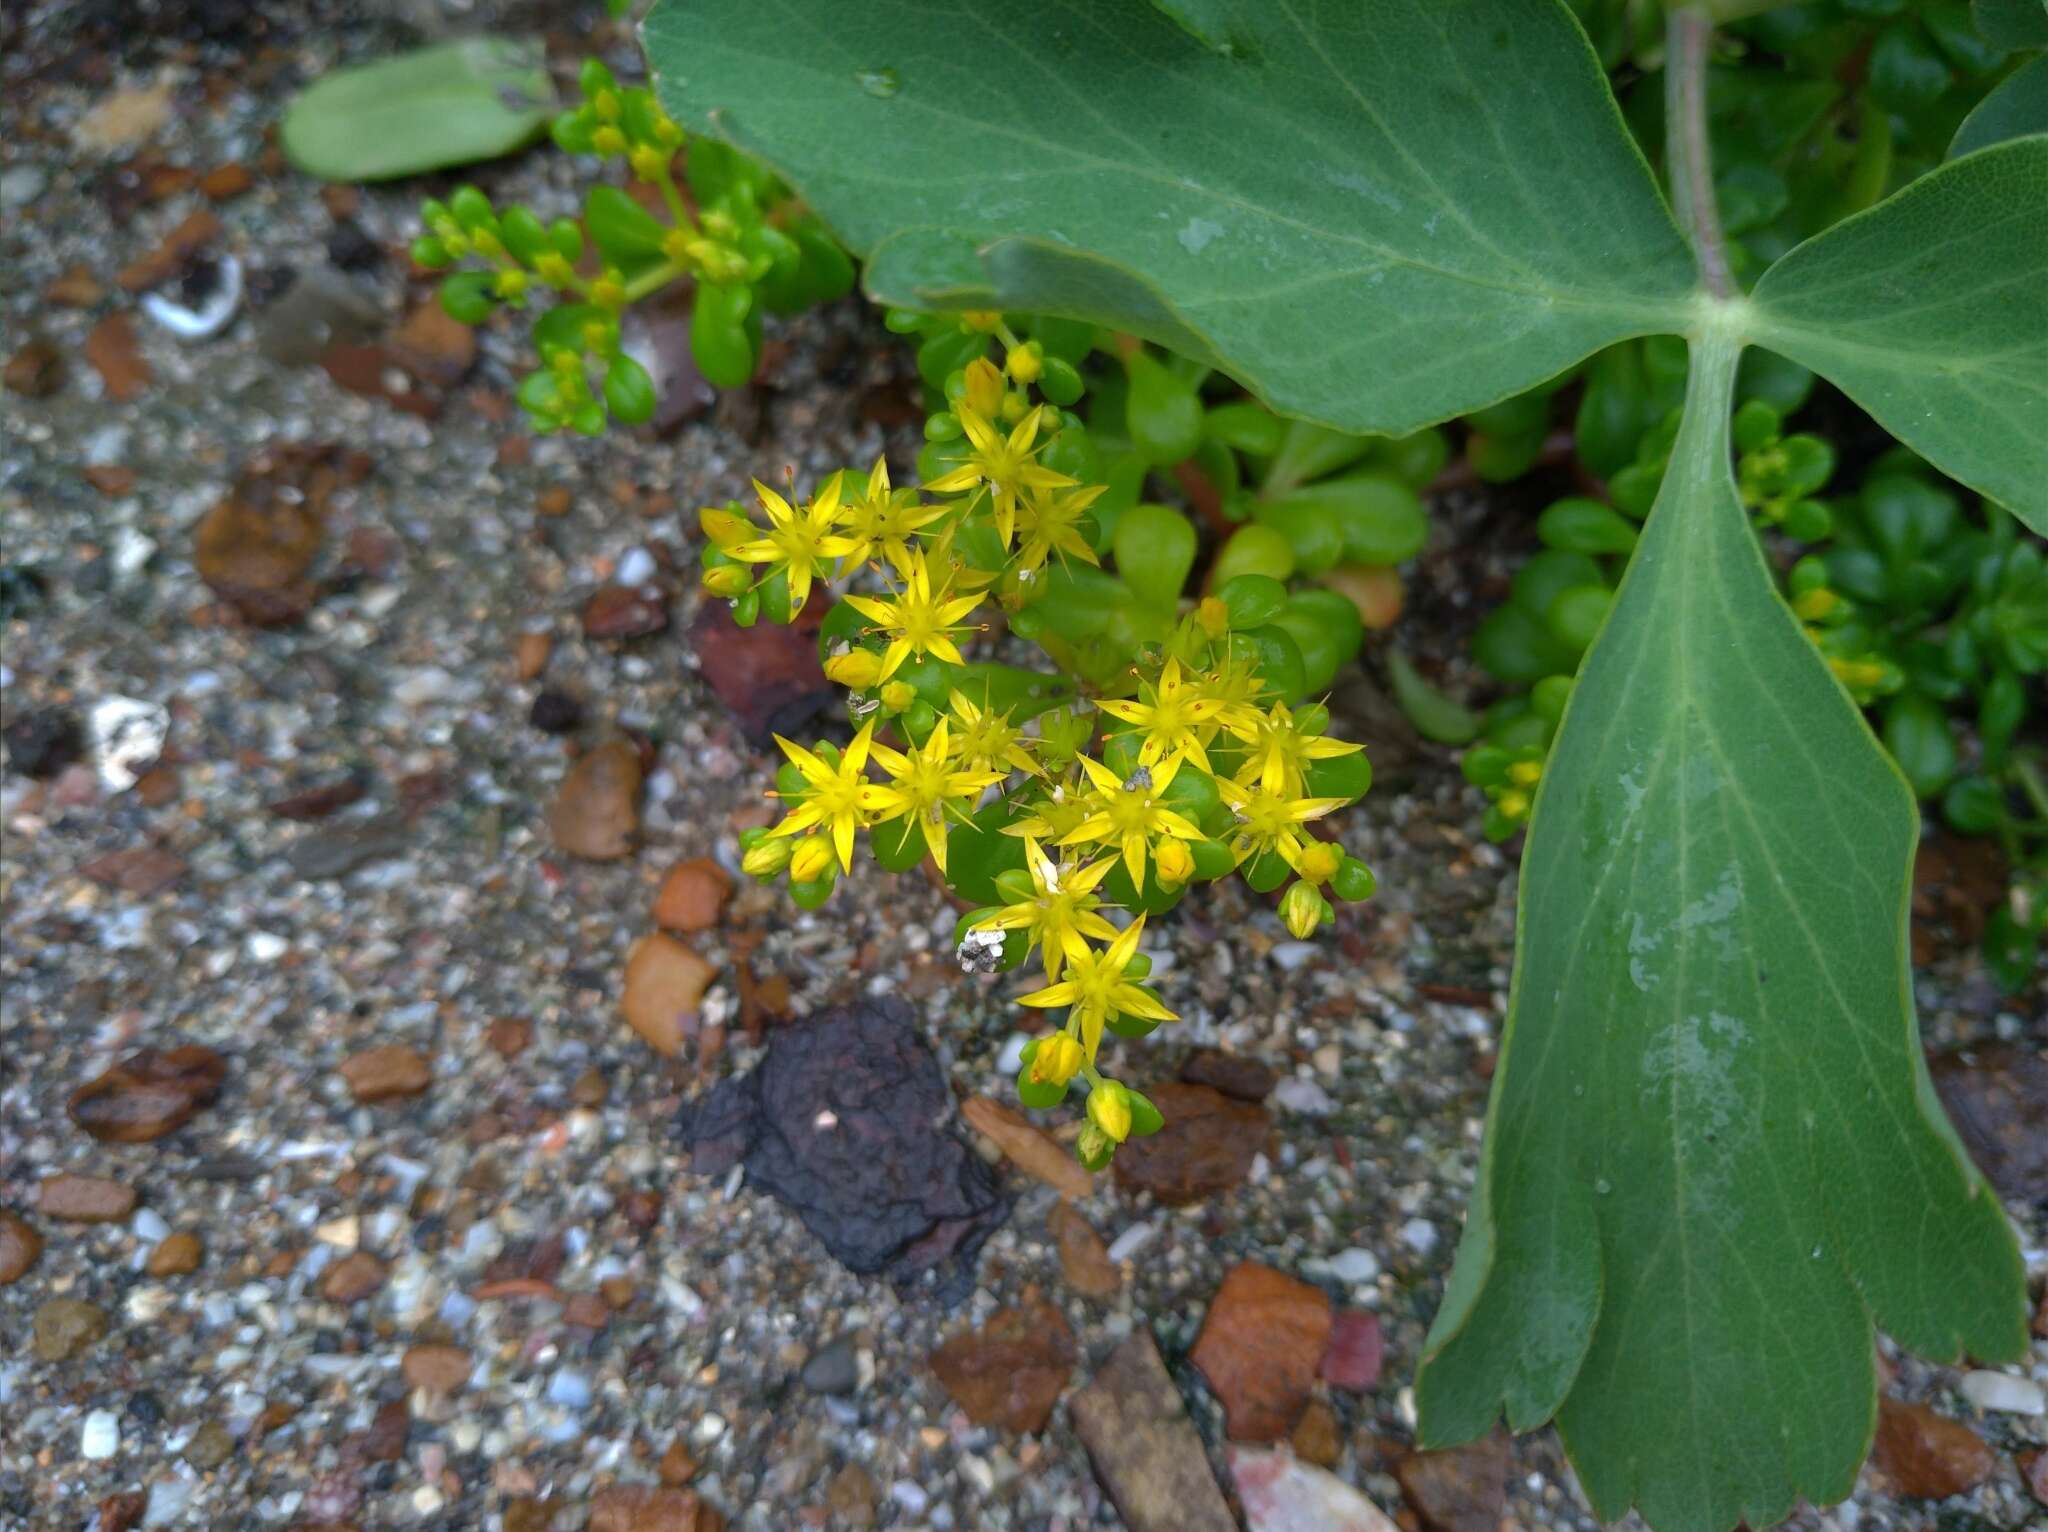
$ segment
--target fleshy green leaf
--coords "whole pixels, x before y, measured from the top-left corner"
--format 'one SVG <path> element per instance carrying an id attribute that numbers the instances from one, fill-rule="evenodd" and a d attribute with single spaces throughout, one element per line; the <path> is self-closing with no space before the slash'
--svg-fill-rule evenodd
<path id="1" fill-rule="evenodd" d="M 1764 274 L 1753 293 L 1753 338 L 1831 379 L 1898 437 L 1947 473 L 2003 503 L 2038 533 L 2048 535 L 2048 293 L 2048 136 L 2002 143 L 1944 164 L 1885 201 L 1798 246 Z"/>
<path id="2" fill-rule="evenodd" d="M 1958 129 L 1947 153 L 1951 159 L 2012 138 L 2048 133 L 2048 54 L 2035 56 L 1999 83 L 1969 114 Z"/>
<path id="3" fill-rule="evenodd" d="M 2048 46 L 2048 0 L 1973 0 L 1972 11 L 1978 32 L 1989 42 L 2009 49 Z"/>
<path id="4" fill-rule="evenodd" d="M 725 138 L 776 166 L 868 264 L 867 288 L 884 301 L 920 307 L 997 307 L 1110 322 L 1237 376 L 1279 409 L 1350 429 L 1399 434 L 1520 392 L 1608 343 L 1682 322 L 1695 268 L 1571 16 L 1552 0 L 1495 0 L 1478 15 L 1457 15 L 1436 0 L 1397 0 L 1325 9 L 1247 1 L 1201 6 L 1201 35 L 1231 38 L 1228 54 L 1208 47 L 1142 0 L 968 0 L 941 7 L 891 0 L 848 6 L 798 0 L 660 0 L 643 31 L 665 104 L 687 126 Z M 896 88 L 878 93 L 866 84 L 885 69 Z"/>
<path id="5" fill-rule="evenodd" d="M 1611 616 L 1580 674 L 1541 786 L 1522 868 L 1517 970 L 1477 1189 L 1449 1291 L 1428 1341 L 1418 1390 L 1424 1438 L 1432 1444 L 1483 1435 L 1500 1411 L 1519 1429 L 1554 1415 L 1591 1502 L 1604 1520 L 1635 1504 L 1660 1532 L 1712 1532 L 1777 1523 L 1801 1496 L 1822 1504 L 1851 1490 L 1874 1428 L 1873 1324 L 1930 1356 L 2019 1357 L 2026 1347 L 2024 1285 L 2008 1225 L 1942 1118 L 1920 1061 L 1904 939 L 1916 814 L 1911 794 L 1776 592 L 1733 489 L 1727 427 L 1737 345 L 1713 336 L 1698 345 L 1687 418 L 1659 499 Z"/>
<path id="6" fill-rule="evenodd" d="M 280 128 L 280 145 L 297 168 L 330 181 L 375 181 L 493 158 L 523 146 L 542 133 L 556 104 L 539 42 L 483 36 L 427 47 L 376 62 L 329 73 L 298 94 L 287 107 Z"/>

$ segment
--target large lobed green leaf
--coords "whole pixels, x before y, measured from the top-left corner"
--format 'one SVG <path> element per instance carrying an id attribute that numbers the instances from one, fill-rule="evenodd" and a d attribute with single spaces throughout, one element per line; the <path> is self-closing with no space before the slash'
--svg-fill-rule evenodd
<path id="1" fill-rule="evenodd" d="M 1754 339 L 1829 377 L 1893 433 L 1948 473 L 2006 505 L 2036 532 L 2048 536 L 2048 135 L 2003 142 L 1951 161 L 1876 206 L 1801 244 L 1765 273 L 1753 292 Z"/>
<path id="2" fill-rule="evenodd" d="M 1873 1430 L 1873 1323 L 1930 1356 L 2019 1357 L 2026 1347 L 2024 1285 L 2004 1214 L 1969 1165 L 1930 1092 L 1918 1048 L 1905 943 L 1909 864 L 1919 819 L 1910 791 L 1774 590 L 1731 481 L 1727 424 L 1738 342 L 1716 335 L 1697 343 L 1686 419 L 1662 491 L 1608 621 L 1582 669 L 1544 778 L 1523 861 L 1516 969 L 1481 1174 L 1453 1284 L 1428 1341 L 1418 1393 L 1428 1441 L 1481 1435 L 1501 1411 L 1520 1429 L 1554 1415 L 1596 1512 L 1612 1518 L 1634 1503 L 1660 1532 L 1718 1532 L 1736 1522 L 1773 1525 L 1803 1496 L 1821 1504 L 1850 1491 Z"/>
<path id="3" fill-rule="evenodd" d="M 1371 5 L 1313 7 L 1304 0 L 1204 0 L 1167 6 L 1194 30 L 1140 0 L 860 0 L 660 0 L 644 27 L 663 102 L 687 126 L 717 133 L 776 166 L 869 264 L 865 282 L 877 298 L 919 306 L 996 306 L 1117 323 L 1230 372 L 1283 410 L 1347 429 L 1403 432 L 1521 391 L 1612 341 L 1681 323 L 1695 269 L 1575 22 L 1553 0 L 1379 0 Z"/>

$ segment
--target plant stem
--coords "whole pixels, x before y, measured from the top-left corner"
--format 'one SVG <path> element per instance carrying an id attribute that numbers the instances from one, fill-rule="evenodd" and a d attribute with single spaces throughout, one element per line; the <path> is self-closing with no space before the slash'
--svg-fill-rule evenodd
<path id="1" fill-rule="evenodd" d="M 1707 64 L 1712 42 L 1712 18 L 1702 6 L 1684 5 L 1670 11 L 1666 55 L 1667 162 L 1677 214 L 1694 247 L 1706 290 L 1716 298 L 1730 298 L 1736 293 L 1713 187 L 1707 108 Z"/>
<path id="2" fill-rule="evenodd" d="M 684 274 L 684 267 L 675 261 L 665 261 L 624 284 L 624 292 L 628 303 L 635 302 L 660 289 Z"/>

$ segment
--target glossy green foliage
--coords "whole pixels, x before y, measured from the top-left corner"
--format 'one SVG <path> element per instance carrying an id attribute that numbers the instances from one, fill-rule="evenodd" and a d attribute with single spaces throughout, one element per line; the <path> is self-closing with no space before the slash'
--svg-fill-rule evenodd
<path id="1" fill-rule="evenodd" d="M 539 42 L 480 35 L 325 74 L 292 99 L 279 126 L 279 145 L 297 168 L 329 181 L 372 181 L 396 178 L 498 157 L 530 143 L 543 132 L 556 103 Z"/>

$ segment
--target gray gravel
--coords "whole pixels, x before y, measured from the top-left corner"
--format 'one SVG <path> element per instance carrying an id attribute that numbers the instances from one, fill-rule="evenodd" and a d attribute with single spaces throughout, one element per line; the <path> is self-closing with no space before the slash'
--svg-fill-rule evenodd
<path id="1" fill-rule="evenodd" d="M 48 587 L 4 621 L 5 713 L 131 698 L 166 709 L 176 788 L 156 807 L 81 772 L 62 785 L 0 782 L 0 1205 L 27 1212 L 53 1169 L 108 1175 L 140 1190 L 142 1208 L 120 1225 L 37 1224 L 48 1249 L 0 1298 L 0 1527 L 86 1527 L 107 1494 L 145 1491 L 153 1526 L 290 1527 L 332 1512 L 362 1527 L 497 1527 L 509 1502 L 539 1496 L 575 1527 L 594 1487 L 653 1480 L 657 1457 L 679 1438 L 702 1466 L 695 1485 L 740 1528 L 790 1528 L 850 1463 L 872 1478 L 878 1526 L 1057 1529 L 1118 1526 L 1061 1411 L 1038 1441 L 971 1427 L 922 1365 L 944 1334 L 1036 1286 L 1064 1304 L 1088 1368 L 1136 1325 L 1150 1323 L 1212 1446 L 1221 1415 L 1183 1356 L 1226 1265 L 1247 1256 L 1311 1275 L 1386 1321 L 1388 1366 L 1375 1394 L 1336 1400 L 1346 1475 L 1391 1510 L 1401 1503 L 1368 1438 L 1408 1434 L 1410 1379 L 1471 1184 L 1498 1003 L 1446 1003 L 1442 986 L 1500 997 L 1511 944 L 1514 858 L 1478 837 L 1479 803 L 1441 754 L 1408 738 L 1361 674 L 1339 708 L 1372 746 L 1382 782 L 1342 830 L 1384 891 L 1313 948 L 1289 942 L 1266 903 L 1229 887 L 1194 901 L 1150 938 L 1164 996 L 1186 1020 L 1119 1060 L 1135 1080 L 1198 1040 L 1253 1053 L 1283 1073 L 1277 1152 L 1238 1193 L 1177 1213 L 1099 1193 L 1084 1210 L 1131 1265 L 1123 1295 L 1103 1305 L 1065 1293 L 1043 1224 L 1052 1193 L 1026 1184 L 963 1313 L 846 1275 L 777 1204 L 690 1174 L 668 1131 L 676 1104 L 704 1084 L 693 1060 L 661 1061 L 617 1017 L 619 974 L 663 872 L 680 856 L 733 857 L 772 772 L 693 673 L 695 507 L 764 480 L 913 450 L 863 411 L 904 372 L 876 320 L 852 303 L 792 324 L 757 447 L 705 417 L 667 439 L 537 440 L 519 462 L 517 416 L 492 420 L 520 370 L 517 331 L 490 331 L 471 379 L 431 425 L 259 354 L 252 314 L 191 345 L 136 317 L 153 382 L 132 405 L 106 402 L 80 348 L 100 312 L 46 308 L 38 295 L 75 262 L 105 283 L 200 202 L 192 192 L 115 217 L 100 156 L 73 146 L 80 115 L 161 64 L 177 82 L 165 157 L 198 169 L 261 158 L 263 132 L 296 77 L 397 40 L 380 22 L 315 33 L 280 9 L 264 38 L 116 49 L 49 3 L 11 19 L 0 152 L 6 353 L 41 333 L 70 363 L 55 397 L 4 397 L 0 548 Z M 1012 983 L 963 980 L 946 945 L 953 909 L 924 879 L 867 873 L 816 916 L 748 887 L 693 945 L 724 969 L 706 1015 L 735 1014 L 730 959 L 751 942 L 754 973 L 787 978 L 798 1017 L 853 995 L 901 994 L 920 1010 L 960 1092 L 1006 1092 L 997 1063 L 1018 1027 Z M 190 560 L 190 529 L 259 445 L 330 440 L 370 454 L 373 475 L 339 500 L 319 573 L 341 565 L 351 527 L 393 545 L 389 568 L 326 591 L 303 626 L 269 633 L 215 622 Z M 624 725 L 656 742 L 640 851 L 614 865 L 558 859 L 543 824 L 566 748 L 526 722 L 536 684 L 513 680 L 512 645 L 529 628 L 556 636 L 545 682 L 585 701 L 585 741 Z M 128 1147 L 92 1142 L 65 1118 L 65 1094 L 136 1044 L 205 1043 L 230 1059 L 222 1096 L 170 1138 Z M 251 273 L 321 266 L 334 224 L 313 183 L 287 172 L 218 210 Z M 1469 497 L 1445 507 L 1412 604 L 1437 622 L 1411 642 L 1451 644 L 1498 556 Z M 676 572 L 671 631 L 621 648 L 581 637 L 581 602 L 639 547 Z M 412 1343 L 466 1347 L 475 1370 L 452 1400 L 413 1399 L 411 1434 L 393 1462 L 366 1461 L 365 1442 Z M 2021 1020 L 1960 960 L 1922 974 L 1924 1025 L 1941 1042 L 2016 1034 Z M 1512 1526 L 1590 1528 L 1552 1436 L 1518 1443 Z M 354 1106 L 336 1066 L 388 1042 L 419 1049 L 436 1077 L 419 1099 Z M 395 315 L 415 186 L 365 192 L 356 222 L 393 254 L 365 285 Z M 30 1359 L 30 1316 L 60 1296 L 102 1308 L 109 1336 L 64 1363 Z M 143 898 L 80 877 L 92 858 L 153 842 L 188 864 L 181 882 Z M 374 784 L 364 802 L 313 828 L 271 816 L 268 801 L 353 772 Z M 571 167 L 543 153 L 488 171 L 494 191 L 566 208 Z M 1810 1527 L 1933 1528 L 1937 1513 L 1868 1492 Z M 356 1248 L 389 1265 L 384 1288 L 352 1309 L 319 1296 L 325 1270 Z M 472 1296 L 549 1240 L 559 1244 L 552 1299 Z M 2010 1470 L 1965 1503 L 1992 1528 L 2026 1525 L 2030 1504 Z M 184 1229 L 206 1244 L 197 1273 L 158 1280 L 141 1269 L 157 1240 Z M 1899 1387 L 1969 1418 L 1953 1373 L 1906 1363 Z M 1975 1416 L 2002 1456 L 2048 1438 L 2048 1421 Z M 633 1295 L 597 1328 L 564 1311 L 608 1279 Z M 193 1467 L 195 1438 L 217 1422 L 236 1440 L 225 1461 Z M 86 464 L 134 469 L 133 491 L 107 495 L 79 475 Z M 531 1046 L 507 1059 L 489 1040 L 505 1017 L 530 1023 Z M 2048 1265 L 2039 1218 L 2024 1227 L 2035 1277 Z M 573 493 L 566 516 L 535 514 L 555 486 Z M 739 1033 L 713 1073 L 753 1063 Z M 267 44 L 283 56 L 250 73 L 237 63 Z"/>

